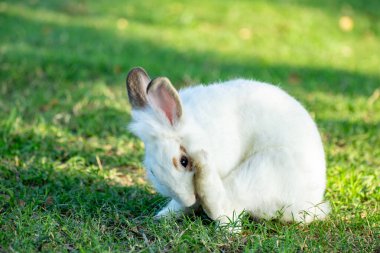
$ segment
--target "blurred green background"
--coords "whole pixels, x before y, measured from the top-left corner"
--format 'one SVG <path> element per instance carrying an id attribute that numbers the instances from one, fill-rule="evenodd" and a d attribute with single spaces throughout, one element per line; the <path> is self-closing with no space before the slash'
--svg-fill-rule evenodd
<path id="1" fill-rule="evenodd" d="M 124 251 L 233 250 L 256 249 L 274 251 L 333 251 L 371 251 L 379 248 L 380 152 L 380 1 L 343 0 L 201 1 L 120 1 L 2 0 L 0 7 L 0 251 Z M 178 88 L 199 83 L 208 83 L 238 77 L 260 80 L 278 85 L 302 102 L 316 120 L 324 140 L 328 163 L 328 185 L 326 196 L 334 209 L 328 221 L 304 227 L 273 222 L 255 223 L 246 221 L 243 236 L 221 234 L 199 219 L 154 223 L 150 217 L 166 200 L 154 193 L 145 181 L 142 167 L 143 145 L 126 130 L 130 110 L 125 89 L 125 75 L 134 66 L 143 66 L 152 77 L 167 75 Z"/>

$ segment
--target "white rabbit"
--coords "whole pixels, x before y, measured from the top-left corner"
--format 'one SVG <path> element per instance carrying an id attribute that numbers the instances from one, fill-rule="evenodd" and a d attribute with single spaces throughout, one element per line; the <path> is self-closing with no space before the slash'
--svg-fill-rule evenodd
<path id="1" fill-rule="evenodd" d="M 260 82 L 240 79 L 206 86 L 196 86 L 183 89 L 177 92 L 168 79 L 162 77 L 151 80 L 142 68 L 134 68 L 129 73 L 127 79 L 127 88 L 130 102 L 132 106 L 132 121 L 129 129 L 145 143 L 145 165 L 148 177 L 158 192 L 173 199 L 156 216 L 162 217 L 172 213 L 179 214 L 186 212 L 197 206 L 199 197 L 206 212 L 211 219 L 226 223 L 236 215 L 245 210 L 255 217 L 269 219 L 277 216 L 280 211 L 282 221 L 310 222 L 316 219 L 323 219 L 329 211 L 329 206 L 323 199 L 326 181 L 326 166 L 322 143 L 316 125 L 301 104 L 278 87 Z M 197 168 L 197 174 L 197 193 L 194 186 L 194 175 Z"/>

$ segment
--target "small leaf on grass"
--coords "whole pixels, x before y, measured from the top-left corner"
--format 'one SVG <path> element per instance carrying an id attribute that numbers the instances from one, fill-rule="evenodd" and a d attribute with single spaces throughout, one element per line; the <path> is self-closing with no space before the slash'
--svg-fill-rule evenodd
<path id="1" fill-rule="evenodd" d="M 57 99 L 53 99 L 46 104 L 41 106 L 40 109 L 42 111 L 47 111 L 59 104 L 59 101 Z"/>
<path id="2" fill-rule="evenodd" d="M 376 89 L 369 98 L 368 100 L 368 104 L 371 105 L 373 105 L 380 97 L 380 89 Z"/>
<path id="3" fill-rule="evenodd" d="M 295 85 L 299 84 L 301 80 L 298 74 L 293 72 L 294 73 L 290 73 L 288 77 L 288 82 L 291 84 Z"/>
<path id="4" fill-rule="evenodd" d="M 339 25 L 341 29 L 342 30 L 346 32 L 348 32 L 352 30 L 354 26 L 354 22 L 352 18 L 348 16 L 343 16 L 341 17 L 340 17 L 339 21 Z"/>
<path id="5" fill-rule="evenodd" d="M 118 30 L 125 30 L 129 24 L 128 20 L 124 18 L 121 18 L 117 20 L 117 26 Z"/>
<path id="6" fill-rule="evenodd" d="M 130 231 L 138 235 L 140 235 L 139 231 L 137 227 L 133 227 L 129 229 L 131 230 Z"/>
<path id="7" fill-rule="evenodd" d="M 240 38 L 244 40 L 248 40 L 252 37 L 252 33 L 251 29 L 244 27 L 239 30 L 239 34 Z"/>
<path id="8" fill-rule="evenodd" d="M 54 204 L 54 200 L 52 196 L 49 195 L 45 201 L 45 205 L 48 206 L 50 206 Z"/>
<path id="9" fill-rule="evenodd" d="M 20 201 L 19 199 L 18 204 L 20 207 L 24 207 L 26 205 L 25 201 L 21 200 Z"/>

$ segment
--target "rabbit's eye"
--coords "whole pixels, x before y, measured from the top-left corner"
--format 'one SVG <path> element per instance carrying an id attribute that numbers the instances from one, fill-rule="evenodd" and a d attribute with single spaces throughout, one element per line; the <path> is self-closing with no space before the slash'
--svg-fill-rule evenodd
<path id="1" fill-rule="evenodd" d="M 182 157 L 181 155 L 180 162 L 181 164 L 185 169 L 188 165 L 188 158 L 187 157 L 183 155 Z"/>

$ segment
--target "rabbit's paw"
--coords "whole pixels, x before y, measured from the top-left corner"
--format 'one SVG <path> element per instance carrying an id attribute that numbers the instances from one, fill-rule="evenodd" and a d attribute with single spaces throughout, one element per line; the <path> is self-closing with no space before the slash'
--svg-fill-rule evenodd
<path id="1" fill-rule="evenodd" d="M 203 150 L 197 151 L 191 154 L 191 156 L 196 167 L 201 168 L 205 167 L 207 165 L 208 161 L 208 155 L 206 151 L 202 149 Z"/>
<path id="2" fill-rule="evenodd" d="M 168 204 L 157 213 L 154 217 L 154 219 L 159 219 L 164 218 L 169 216 L 178 217 L 182 214 L 187 212 L 192 209 L 190 208 L 185 207 L 178 202 L 173 199 L 168 203 Z M 198 204 L 196 203 L 194 206 L 195 206 Z"/>
<path id="3" fill-rule="evenodd" d="M 175 212 L 169 208 L 167 207 L 165 207 L 159 211 L 154 217 L 154 219 L 158 220 L 164 218 L 175 214 Z"/>

